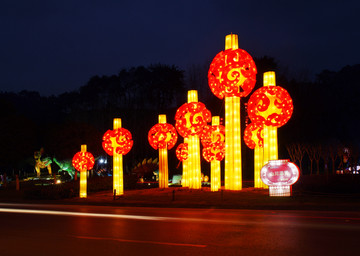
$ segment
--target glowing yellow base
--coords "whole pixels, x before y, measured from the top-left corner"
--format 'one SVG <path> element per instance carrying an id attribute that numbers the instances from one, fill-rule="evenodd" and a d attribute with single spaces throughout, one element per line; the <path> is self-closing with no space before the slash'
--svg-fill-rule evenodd
<path id="1" fill-rule="evenodd" d="M 225 189 L 230 190 L 242 190 L 242 178 L 241 145 L 241 138 L 240 115 L 240 97 L 225 97 Z"/>

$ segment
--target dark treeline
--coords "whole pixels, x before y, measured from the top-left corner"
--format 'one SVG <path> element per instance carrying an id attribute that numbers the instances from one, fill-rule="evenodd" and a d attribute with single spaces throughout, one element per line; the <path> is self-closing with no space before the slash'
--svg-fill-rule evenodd
<path id="1" fill-rule="evenodd" d="M 196 88 L 199 92 L 199 100 L 205 103 L 214 115 L 224 116 L 223 101 L 213 96 L 207 84 L 208 64 L 190 67 L 186 72 L 176 67 L 158 64 L 147 67 L 137 67 L 121 70 L 117 75 L 90 78 L 87 84 L 72 92 L 67 92 L 57 96 L 43 97 L 37 92 L 23 91 L 18 93 L 0 92 L 0 109 L 2 120 L 0 124 L 1 140 L 0 173 L 6 171 L 32 169 L 34 161 L 33 152 L 43 147 L 46 155 L 60 159 L 71 159 L 74 154 L 79 151 L 81 144 L 88 144 L 88 150 L 96 156 L 106 155 L 101 146 L 102 136 L 106 130 L 112 129 L 113 118 L 118 117 L 122 119 L 123 127 L 131 131 L 134 141 L 134 147 L 125 158 L 128 170 L 145 158 L 157 158 L 157 152 L 151 148 L 147 140 L 147 132 L 158 120 L 158 114 L 167 114 L 168 123 L 174 124 L 174 118 L 177 108 L 187 101 L 187 90 Z M 334 142 L 357 147 L 359 142 L 356 131 L 359 125 L 357 115 L 359 108 L 357 101 L 359 87 L 355 76 L 360 74 L 360 65 L 347 66 L 339 71 L 324 71 L 317 75 L 316 81 L 290 79 L 278 66 L 275 60 L 269 57 L 255 59 L 258 70 L 256 89 L 262 86 L 262 73 L 271 70 L 276 71 L 278 84 L 288 90 L 294 102 L 294 113 L 289 122 L 278 130 L 280 153 L 287 157 L 285 145 L 293 143 L 320 143 L 325 144 Z M 243 146 L 244 165 L 252 163 L 252 152 Z M 169 160 L 173 167 L 178 165 L 174 156 Z M 244 129 L 246 117 L 242 119 L 242 129 Z M 246 116 L 244 104 L 242 104 L 242 113 Z M 249 97 L 241 100 L 245 104 Z M 183 140 L 179 138 L 179 143 Z"/>

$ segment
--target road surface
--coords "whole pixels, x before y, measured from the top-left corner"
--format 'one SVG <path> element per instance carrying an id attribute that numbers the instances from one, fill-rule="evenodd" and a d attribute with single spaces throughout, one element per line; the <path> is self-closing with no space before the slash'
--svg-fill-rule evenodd
<path id="1" fill-rule="evenodd" d="M 299 255 L 328 255 L 354 256 L 360 253 L 360 213 L 354 212 L 292 211 L 199 209 L 175 209 L 171 208 L 111 207 L 94 206 L 50 205 L 0 204 L 0 255 L 63 255 L 84 255 L 89 256 L 124 255 L 128 256 L 135 255 L 239 255 L 247 256 L 256 255 L 294 256 Z"/>

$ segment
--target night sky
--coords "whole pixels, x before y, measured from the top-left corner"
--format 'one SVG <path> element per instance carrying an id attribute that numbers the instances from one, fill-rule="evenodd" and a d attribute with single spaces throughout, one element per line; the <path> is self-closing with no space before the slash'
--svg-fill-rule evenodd
<path id="1" fill-rule="evenodd" d="M 22 90 L 39 91 L 43 96 L 55 95 L 74 90 L 85 84 L 94 75 L 108 75 L 117 74 L 121 69 L 140 65 L 161 64 L 175 65 L 184 70 L 194 64 L 203 64 L 211 60 L 220 51 L 224 49 L 224 39 L 226 34 L 235 33 L 239 35 L 239 47 L 246 50 L 254 57 L 270 56 L 275 58 L 282 67 L 287 67 L 291 74 L 307 73 L 313 75 L 325 69 L 337 71 L 346 65 L 360 64 L 360 33 L 359 24 L 360 2 L 356 0 L 352 1 L 317 0 L 309 1 L 248 1 L 232 0 L 202 1 L 192 0 L 170 1 L 104 0 L 95 1 L 89 0 L 0 0 L 0 55 L 0 91 L 17 92 Z"/>

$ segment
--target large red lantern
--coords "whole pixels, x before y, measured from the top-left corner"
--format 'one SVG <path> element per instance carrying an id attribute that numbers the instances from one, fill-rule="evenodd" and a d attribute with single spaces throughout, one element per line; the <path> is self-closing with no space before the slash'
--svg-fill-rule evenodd
<path id="1" fill-rule="evenodd" d="M 72 164 L 76 170 L 81 171 L 79 172 L 90 170 L 93 168 L 95 161 L 94 156 L 89 152 L 77 152 L 74 156 L 72 160 Z"/>
<path id="2" fill-rule="evenodd" d="M 176 155 L 179 161 L 184 161 L 188 159 L 188 144 L 186 143 L 180 143 L 177 148 L 176 151 Z"/>
<path id="3" fill-rule="evenodd" d="M 280 127 L 287 123 L 291 116 L 293 112 L 293 103 L 291 98 L 288 92 L 284 88 L 277 86 L 264 86 L 255 91 L 251 96 L 248 102 L 248 115 L 252 122 L 261 124 L 269 126 Z"/>
<path id="4" fill-rule="evenodd" d="M 244 141 L 247 146 L 251 149 L 254 149 L 256 146 L 263 147 L 264 139 L 263 141 L 263 136 L 262 131 L 263 133 L 263 127 L 261 124 L 251 123 L 245 128 L 244 135 Z"/>
<path id="5" fill-rule="evenodd" d="M 208 80 L 210 88 L 214 95 L 221 99 L 225 97 L 237 96 L 238 97 L 246 97 L 251 92 L 255 85 L 256 81 L 256 75 L 257 71 L 255 63 L 250 55 L 245 50 L 239 49 L 234 49 L 230 48 L 217 54 L 211 64 L 208 73 Z"/>
<path id="6" fill-rule="evenodd" d="M 124 128 L 118 128 L 113 130 L 109 130 L 105 133 L 103 137 L 103 141 L 102 145 L 104 150 L 111 156 L 113 155 L 114 151 L 118 154 L 124 155 L 128 153 L 131 149 L 133 145 L 133 142 L 131 132 Z"/>
<path id="7" fill-rule="evenodd" d="M 293 163 L 288 160 L 269 160 L 268 164 L 265 165 L 261 170 L 261 178 L 264 183 L 269 186 L 269 196 L 291 196 L 291 190 L 290 186 L 294 184 L 298 180 L 300 173 L 299 168 Z"/>
<path id="8" fill-rule="evenodd" d="M 175 117 L 176 122 L 175 126 L 178 132 L 182 137 L 186 137 L 194 135 L 198 135 L 202 133 L 203 128 L 207 123 L 211 121 L 211 112 L 207 109 L 203 103 L 199 102 L 189 102 L 191 103 L 186 103 L 181 106 L 177 111 Z"/>
<path id="9" fill-rule="evenodd" d="M 148 139 L 151 146 L 156 150 L 159 148 L 164 148 L 171 149 L 176 143 L 178 137 L 177 134 L 175 127 L 170 124 L 166 123 L 158 123 L 153 126 L 150 130 L 148 134 Z"/>

